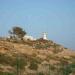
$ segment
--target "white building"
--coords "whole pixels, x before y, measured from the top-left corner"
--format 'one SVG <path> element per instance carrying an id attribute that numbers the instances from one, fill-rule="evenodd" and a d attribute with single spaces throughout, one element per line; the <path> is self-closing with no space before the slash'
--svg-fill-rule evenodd
<path id="1" fill-rule="evenodd" d="M 48 40 L 47 37 L 47 33 L 44 32 L 43 34 L 43 38 L 44 40 Z"/>
<path id="2" fill-rule="evenodd" d="M 23 37 L 23 40 L 31 40 L 32 41 L 37 39 L 33 38 L 33 36 L 27 35 L 26 35 Z"/>

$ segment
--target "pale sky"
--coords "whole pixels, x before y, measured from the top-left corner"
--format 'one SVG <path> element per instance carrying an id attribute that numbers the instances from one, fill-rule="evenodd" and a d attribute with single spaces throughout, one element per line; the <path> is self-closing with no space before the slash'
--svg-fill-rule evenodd
<path id="1" fill-rule="evenodd" d="M 28 34 L 34 36 L 32 37 L 38 38 L 40 37 L 42 32 L 47 32 L 48 34 L 48 39 L 55 41 L 55 42 L 64 46 L 75 50 L 75 0 L 0 0 L 0 36 L 4 36 L 7 35 L 9 29 L 13 28 L 12 27 L 17 25 L 23 28 Z"/>

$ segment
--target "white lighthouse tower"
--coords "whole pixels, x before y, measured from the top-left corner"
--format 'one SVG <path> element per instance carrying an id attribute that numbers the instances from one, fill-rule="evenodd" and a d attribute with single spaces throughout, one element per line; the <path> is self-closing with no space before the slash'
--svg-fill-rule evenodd
<path id="1" fill-rule="evenodd" d="M 43 38 L 44 40 L 48 40 L 47 37 L 47 33 L 45 31 L 43 34 Z"/>

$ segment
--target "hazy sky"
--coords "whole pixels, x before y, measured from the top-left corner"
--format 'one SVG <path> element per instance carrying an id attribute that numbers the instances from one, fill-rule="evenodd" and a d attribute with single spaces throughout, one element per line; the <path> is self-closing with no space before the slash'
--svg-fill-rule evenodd
<path id="1" fill-rule="evenodd" d="M 75 49 L 75 0 L 0 0 L 0 36 L 3 36 L 7 35 L 8 31 L 12 27 L 17 25 L 23 28 L 28 34 L 33 36 L 37 38 L 40 37 L 42 32 L 46 32 L 48 33 L 48 37 L 49 39 L 54 41 L 69 48 Z"/>

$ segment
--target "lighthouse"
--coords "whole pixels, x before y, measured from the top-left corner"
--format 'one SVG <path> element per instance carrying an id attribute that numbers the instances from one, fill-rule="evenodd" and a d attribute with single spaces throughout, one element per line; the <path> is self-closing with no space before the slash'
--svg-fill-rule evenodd
<path id="1" fill-rule="evenodd" d="M 47 33 L 45 31 L 43 34 L 43 38 L 44 40 L 48 40 L 47 37 Z"/>

